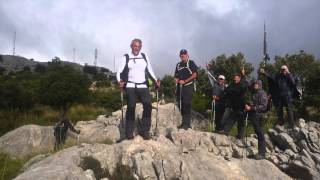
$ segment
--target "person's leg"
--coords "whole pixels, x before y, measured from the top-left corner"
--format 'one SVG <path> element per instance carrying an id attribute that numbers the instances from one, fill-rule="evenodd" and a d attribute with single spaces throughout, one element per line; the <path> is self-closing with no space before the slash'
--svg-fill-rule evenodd
<path id="1" fill-rule="evenodd" d="M 180 89 L 180 85 L 178 83 L 176 86 L 176 90 L 175 94 L 176 98 L 176 104 L 180 111 L 181 111 L 182 106 L 181 108 L 180 106 L 180 102 L 182 97 L 181 98 L 182 92 L 181 93 L 179 92 L 183 89 Z"/>
<path id="2" fill-rule="evenodd" d="M 280 97 L 279 101 L 278 102 L 278 106 L 276 107 L 277 109 L 278 123 L 278 124 L 282 126 L 284 124 L 283 113 L 283 105 L 284 107 L 283 102 L 284 104 L 283 99 L 283 98 Z"/>
<path id="3" fill-rule="evenodd" d="M 220 129 L 217 130 L 222 131 L 223 131 L 226 123 L 229 121 L 231 114 L 231 109 L 227 107 L 228 108 L 225 108 L 224 112 L 221 119 L 220 125 Z"/>
<path id="4" fill-rule="evenodd" d="M 235 117 L 237 120 L 237 128 L 238 130 L 237 139 L 242 139 L 244 135 L 245 127 L 246 129 L 245 124 L 246 113 L 242 112 L 238 112 L 234 114 L 236 114 L 236 117 Z"/>
<path id="5" fill-rule="evenodd" d="M 255 133 L 257 134 L 258 142 L 258 150 L 260 155 L 264 157 L 266 152 L 266 144 L 263 130 L 264 124 L 263 118 L 263 114 L 257 113 L 255 113 L 250 116 L 250 119 L 253 125 Z"/>
<path id="6" fill-rule="evenodd" d="M 221 104 L 216 104 L 215 113 L 215 127 L 216 125 L 215 130 L 217 131 L 221 129 L 221 125 L 222 117 L 224 113 L 225 109 L 223 105 Z"/>
<path id="7" fill-rule="evenodd" d="M 222 121 L 224 121 L 224 125 L 223 130 L 227 136 L 229 133 L 236 121 L 236 117 L 237 119 L 235 112 L 231 111 L 231 108 L 229 111 L 230 114 L 227 114 L 225 113 L 223 118 L 227 118 Z"/>
<path id="8" fill-rule="evenodd" d="M 138 88 L 137 91 L 137 93 L 140 99 L 142 104 L 143 104 L 143 112 L 141 124 L 141 130 L 142 130 L 140 135 L 147 139 L 151 138 L 150 137 L 149 133 L 151 126 L 151 115 L 152 109 L 151 100 L 151 96 L 148 88 Z"/>
<path id="9" fill-rule="evenodd" d="M 192 102 L 193 86 L 191 85 L 187 86 L 184 86 L 182 89 L 182 100 L 182 128 L 186 129 L 191 128 L 191 104 Z"/>
<path id="10" fill-rule="evenodd" d="M 127 139 L 131 139 L 135 136 L 133 134 L 134 130 L 135 116 L 136 98 L 136 95 L 135 88 L 128 88 L 126 89 L 127 97 L 127 105 L 126 118 L 125 131 L 126 137 Z"/>
<path id="11" fill-rule="evenodd" d="M 293 103 L 291 99 L 292 98 L 287 97 L 286 102 L 287 112 L 288 120 L 289 128 L 293 128 L 294 126 L 294 114 L 293 110 L 294 106 L 293 108 Z"/>

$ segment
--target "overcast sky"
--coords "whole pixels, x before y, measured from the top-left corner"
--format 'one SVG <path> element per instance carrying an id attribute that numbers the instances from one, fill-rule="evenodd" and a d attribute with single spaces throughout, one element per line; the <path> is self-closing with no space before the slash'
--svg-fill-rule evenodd
<path id="1" fill-rule="evenodd" d="M 140 38 L 144 41 L 142 51 L 147 53 L 158 77 L 164 74 L 172 74 L 175 64 L 179 60 L 178 53 L 181 48 L 186 48 L 189 52 L 190 57 L 200 66 L 204 66 L 207 61 L 220 54 L 229 54 L 243 52 L 249 62 L 256 64 L 262 58 L 263 32 L 263 24 L 265 19 L 267 26 L 269 56 L 297 53 L 301 48 L 320 58 L 320 15 L 319 10 L 320 0 L 212 0 L 112 0 L 0 0 L 0 54 L 12 54 L 13 40 L 14 31 L 16 31 L 16 54 L 29 58 L 33 58 L 37 61 L 48 61 L 57 56 L 64 60 L 73 61 L 73 48 L 76 48 L 76 62 L 93 64 L 94 58 L 94 49 L 98 48 L 98 65 L 106 67 L 113 70 L 113 56 L 117 59 L 130 50 L 129 43 L 134 38 Z"/>

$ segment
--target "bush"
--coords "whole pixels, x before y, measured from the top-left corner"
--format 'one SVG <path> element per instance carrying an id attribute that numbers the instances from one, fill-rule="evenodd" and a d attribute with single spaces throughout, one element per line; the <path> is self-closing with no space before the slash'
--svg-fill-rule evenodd
<path id="1" fill-rule="evenodd" d="M 40 101 L 42 104 L 52 106 L 50 107 L 60 110 L 63 114 L 67 111 L 72 104 L 84 102 L 88 97 L 90 83 L 88 79 L 85 75 L 80 72 L 69 66 L 65 66 L 53 64 L 49 69 L 47 73 L 42 77 L 40 81 L 39 94 Z"/>
<path id="2" fill-rule="evenodd" d="M 96 106 L 100 106 L 110 110 L 113 111 L 117 110 L 121 108 L 121 98 L 120 94 L 121 94 L 120 90 L 116 89 L 111 89 L 111 88 L 105 91 L 100 91 L 92 92 L 90 96 L 91 96 L 91 102 L 93 102 Z"/>
<path id="3" fill-rule="evenodd" d="M 206 112 L 206 111 L 210 105 L 210 103 L 208 99 L 205 95 L 200 92 L 197 92 L 193 94 L 192 108 L 196 111 L 202 114 L 205 114 Z"/>

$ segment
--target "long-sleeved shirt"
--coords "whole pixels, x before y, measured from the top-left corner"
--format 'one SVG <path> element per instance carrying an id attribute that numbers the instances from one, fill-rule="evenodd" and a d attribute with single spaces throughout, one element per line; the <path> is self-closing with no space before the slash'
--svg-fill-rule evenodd
<path id="1" fill-rule="evenodd" d="M 293 93 L 296 87 L 296 83 L 292 75 L 293 74 L 285 74 L 287 75 L 280 74 L 274 75 L 270 75 L 267 73 L 265 73 L 265 75 L 268 79 L 268 80 L 273 82 L 276 86 L 276 91 L 279 91 L 277 92 L 280 96 L 292 98 Z M 275 98 L 277 98 L 276 96 Z"/>
<path id="2" fill-rule="evenodd" d="M 266 112 L 268 103 L 268 99 L 267 95 L 263 89 L 261 87 L 261 89 L 254 91 L 253 90 L 252 98 L 252 102 L 251 107 L 252 105 L 252 110 L 258 112 L 258 113 L 262 113 Z"/>
<path id="3" fill-rule="evenodd" d="M 146 70 L 150 75 L 153 80 L 156 81 L 157 79 L 154 73 L 152 68 L 148 57 L 146 55 L 146 62 L 140 52 L 136 57 L 131 51 L 129 54 L 128 52 L 129 57 L 128 66 L 128 80 L 126 86 L 128 88 L 133 88 L 135 87 L 135 83 L 137 83 L 136 87 L 139 88 L 147 88 L 147 84 L 140 84 L 138 83 L 143 83 L 147 81 L 146 78 Z M 118 67 L 117 74 L 117 80 L 119 83 L 122 79 L 120 77 L 120 73 L 122 73 L 126 65 L 126 58 L 127 57 L 123 56 Z"/>

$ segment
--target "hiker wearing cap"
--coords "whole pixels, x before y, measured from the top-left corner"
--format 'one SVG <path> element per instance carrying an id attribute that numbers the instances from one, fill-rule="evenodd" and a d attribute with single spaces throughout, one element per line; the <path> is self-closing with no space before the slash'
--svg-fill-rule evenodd
<path id="1" fill-rule="evenodd" d="M 177 89 L 176 93 L 177 99 L 179 103 L 179 107 L 182 115 L 182 124 L 178 127 L 186 130 L 191 127 L 191 107 L 192 97 L 194 89 L 194 81 L 197 77 L 198 73 L 197 72 L 197 67 L 194 61 L 190 60 L 189 57 L 187 50 L 183 49 L 180 52 L 180 57 L 181 61 L 176 65 L 174 77 L 177 85 Z"/>
<path id="2" fill-rule="evenodd" d="M 249 85 L 244 75 L 244 69 L 242 73 L 243 74 L 235 74 L 233 78 L 233 82 L 227 87 L 225 91 L 226 103 L 226 107 L 222 120 L 222 125 L 223 130 L 219 131 L 219 133 L 226 134 L 228 135 L 234 124 L 237 122 L 238 130 L 237 139 L 241 140 L 242 139 L 244 134 L 245 116 L 245 111 L 244 113 L 245 105 L 246 101 L 245 96 L 247 92 L 248 86 Z"/>
<path id="3" fill-rule="evenodd" d="M 215 110 L 215 130 L 217 131 L 222 130 L 221 121 L 223 115 L 225 110 L 225 105 L 224 92 L 226 87 L 225 82 L 225 76 L 223 75 L 219 75 L 218 77 L 218 81 L 214 83 L 216 83 L 216 84 L 213 89 L 212 97 L 215 103 L 214 102 L 215 106 L 214 108 Z"/>
<path id="4" fill-rule="evenodd" d="M 156 88 L 160 88 L 160 81 L 156 77 L 152 69 L 149 59 L 145 54 L 140 52 L 142 45 L 142 41 L 139 39 L 133 39 L 130 46 L 132 51 L 123 56 L 120 62 L 117 73 L 117 80 L 121 89 L 125 89 L 127 96 L 127 109 L 126 113 L 125 134 L 127 139 L 131 139 L 134 137 L 133 132 L 134 132 L 135 116 L 135 110 L 137 99 L 141 99 L 140 100 L 143 106 L 143 114 L 141 124 L 141 131 L 138 133 L 146 140 L 150 139 L 150 135 L 149 133 L 151 125 L 151 111 L 152 113 L 151 96 L 148 87 L 148 79 L 150 78 L 155 84 Z"/>
<path id="5" fill-rule="evenodd" d="M 265 72 L 263 68 L 259 71 L 263 74 L 270 80 L 274 83 L 278 92 L 277 102 L 276 109 L 277 107 L 278 124 L 280 125 L 284 125 L 283 108 L 286 107 L 287 109 L 288 120 L 289 128 L 293 128 L 294 126 L 293 102 L 293 97 L 294 99 L 295 94 L 297 94 L 297 90 L 296 83 L 292 75 L 289 71 L 288 67 L 285 65 L 283 65 L 279 74 L 275 75 L 271 75 Z"/>
<path id="6" fill-rule="evenodd" d="M 251 89 L 251 94 L 249 98 L 250 99 L 245 106 L 245 110 L 248 114 L 248 120 L 250 120 L 251 121 L 254 128 L 255 133 L 257 134 L 258 140 L 258 154 L 256 154 L 255 158 L 258 159 L 263 159 L 265 158 L 266 148 L 266 144 L 263 130 L 264 122 L 263 115 L 267 110 L 268 98 L 266 93 L 262 88 L 262 84 L 261 80 L 255 80 L 257 81 L 253 81 Z"/>

